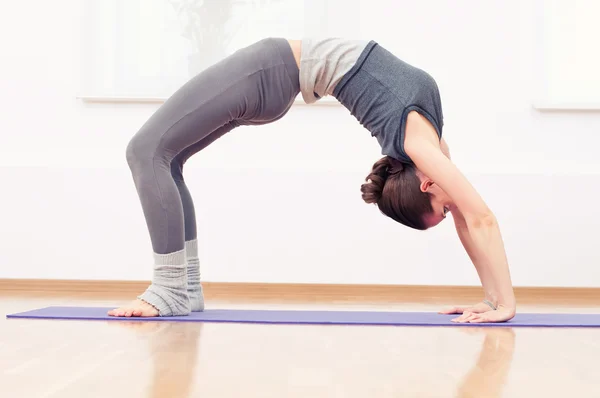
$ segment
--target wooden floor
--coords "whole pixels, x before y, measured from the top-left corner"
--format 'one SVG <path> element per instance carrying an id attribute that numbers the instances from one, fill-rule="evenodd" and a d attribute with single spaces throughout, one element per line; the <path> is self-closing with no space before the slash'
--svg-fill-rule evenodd
<path id="1" fill-rule="evenodd" d="M 470 328 L 259 325 L 108 321 L 63 321 L 6 319 L 5 314 L 52 305 L 80 305 L 111 306 L 124 301 L 69 295 L 39 296 L 21 293 L 0 296 L 0 397 L 13 398 L 46 397 L 76 398 L 195 397 L 211 398 L 358 397 L 471 397 L 475 398 L 496 397 L 600 397 L 600 329 Z M 441 304 L 401 304 L 320 303 L 230 302 L 221 300 L 207 303 L 210 308 L 368 309 L 381 310 L 439 310 Z M 600 307 L 565 304 L 559 306 L 523 306 L 520 311 L 561 312 L 600 312 Z"/>

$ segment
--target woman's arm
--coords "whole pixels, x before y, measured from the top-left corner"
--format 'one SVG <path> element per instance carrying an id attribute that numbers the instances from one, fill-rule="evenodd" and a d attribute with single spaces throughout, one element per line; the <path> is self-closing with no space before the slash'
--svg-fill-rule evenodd
<path id="1" fill-rule="evenodd" d="M 435 131 L 429 122 L 416 112 L 412 112 L 408 118 L 404 146 L 407 153 L 411 158 L 419 170 L 440 186 L 453 201 L 454 205 L 452 212 L 460 239 L 476 268 L 485 291 L 486 299 L 493 303 L 502 313 L 497 316 L 512 318 L 516 310 L 516 303 L 503 242 L 497 220 L 494 215 L 474 188 L 460 171 L 442 151 Z"/>
<path id="2" fill-rule="evenodd" d="M 469 230 L 469 226 L 459 209 L 455 209 L 452 213 L 457 233 L 462 244 L 475 267 L 485 292 L 485 299 L 492 303 L 495 307 L 503 307 L 514 315 L 516 305 L 508 265 L 505 254 L 499 227 L 490 228 L 487 232 L 491 235 L 486 238 L 491 241 L 498 241 L 498 261 L 491 261 L 486 267 L 486 252 L 481 250 L 480 245 L 472 238 L 479 235 L 476 231 L 474 234 Z"/>
<path id="3" fill-rule="evenodd" d="M 467 224 L 464 217 L 458 208 L 455 208 L 452 214 L 456 230 L 459 238 L 468 255 L 475 267 L 483 286 L 485 280 L 492 279 L 486 274 L 486 270 L 481 268 L 479 265 L 481 263 L 477 260 L 476 249 L 473 243 L 470 236 Z M 451 160 L 451 157 L 449 147 L 444 138 L 440 139 L 440 149 L 447 158 Z M 486 295 L 485 299 L 496 305 L 499 303 L 497 301 L 492 294 L 485 291 Z M 483 305 L 484 311 L 489 310 L 488 305 L 484 306 Z"/>

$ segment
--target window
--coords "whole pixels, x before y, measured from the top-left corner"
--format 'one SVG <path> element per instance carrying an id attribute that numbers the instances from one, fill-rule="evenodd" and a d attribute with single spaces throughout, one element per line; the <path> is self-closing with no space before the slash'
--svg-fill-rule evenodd
<path id="1" fill-rule="evenodd" d="M 85 0 L 83 55 L 83 76 L 81 97 L 147 99 L 164 99 L 195 74 L 238 49 L 266 37 L 302 38 L 305 32 L 305 15 L 311 15 L 310 29 L 314 28 L 314 16 L 318 18 L 321 25 L 325 24 L 322 13 L 327 11 L 326 0 L 96 0 Z"/>

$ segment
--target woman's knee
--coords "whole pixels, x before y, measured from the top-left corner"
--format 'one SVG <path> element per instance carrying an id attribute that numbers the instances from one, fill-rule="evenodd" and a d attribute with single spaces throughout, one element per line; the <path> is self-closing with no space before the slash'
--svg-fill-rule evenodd
<path id="1" fill-rule="evenodd" d="M 137 135 L 136 135 L 132 137 L 132 138 L 129 142 L 126 148 L 126 158 L 130 168 L 133 167 L 136 162 L 136 161 L 140 155 L 140 146 L 139 141 L 140 141 Z"/>
<path id="2" fill-rule="evenodd" d="M 159 148 L 148 136 L 138 133 L 130 140 L 126 148 L 126 158 L 129 166 L 131 170 L 143 168 L 149 163 L 152 163 L 160 153 Z"/>

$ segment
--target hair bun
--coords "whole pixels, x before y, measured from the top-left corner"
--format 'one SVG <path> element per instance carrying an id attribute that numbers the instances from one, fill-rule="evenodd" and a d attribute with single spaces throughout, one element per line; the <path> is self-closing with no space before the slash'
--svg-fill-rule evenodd
<path id="1" fill-rule="evenodd" d="M 398 173 L 403 170 L 403 164 L 390 157 L 386 156 L 379 160 L 374 164 L 371 172 L 365 179 L 366 183 L 361 185 L 362 198 L 367 203 L 378 203 L 382 195 L 385 183 L 389 175 Z"/>

